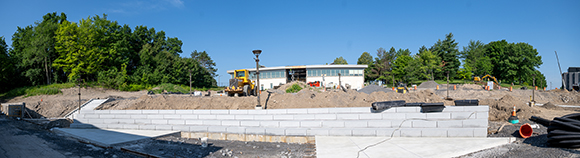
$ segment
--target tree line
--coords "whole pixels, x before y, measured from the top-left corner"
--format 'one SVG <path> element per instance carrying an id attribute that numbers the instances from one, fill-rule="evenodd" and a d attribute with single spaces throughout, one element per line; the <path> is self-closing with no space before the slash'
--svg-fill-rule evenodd
<path id="1" fill-rule="evenodd" d="M 535 84 L 540 87 L 546 87 L 547 85 L 544 75 L 537 69 L 542 63 L 541 56 L 539 56 L 537 50 L 527 43 L 509 43 L 505 40 L 495 41 L 485 44 L 480 41 L 475 41 L 471 40 L 468 45 L 459 52 L 458 45 L 453 38 L 453 33 L 446 34 L 444 41 L 440 39 L 429 48 L 425 46 L 420 47 L 417 54 L 412 55 L 409 49 L 396 49 L 392 46 L 388 51 L 382 48 L 378 48 L 375 58 L 369 53 L 364 51 L 358 59 L 357 64 L 369 65 L 365 70 L 365 81 L 380 81 L 384 83 L 390 84 L 394 82 L 403 82 L 408 83 L 419 80 L 425 80 L 446 79 L 447 75 L 452 79 L 471 80 L 476 76 L 492 75 L 497 78 L 499 82 L 511 84 L 512 83 L 522 85 L 532 85 L 533 79 L 533 75 L 535 75 Z"/>
<path id="2" fill-rule="evenodd" d="M 107 14 L 90 16 L 77 22 L 68 21 L 65 13 L 58 14 L 54 12 L 43 16 L 42 21 L 38 21 L 31 25 L 24 27 L 18 27 L 16 32 L 12 36 L 12 46 L 8 49 L 4 37 L 0 37 L 0 62 L 3 66 L 0 70 L 0 93 L 21 86 L 31 86 L 70 82 L 96 82 L 105 87 L 123 90 L 130 89 L 132 85 L 154 85 L 166 83 L 189 85 L 189 75 L 191 69 L 192 81 L 192 87 L 211 87 L 216 85 L 215 79 L 216 65 L 210 57 L 207 52 L 194 50 L 189 57 L 179 57 L 182 52 L 181 47 L 184 43 L 176 37 L 166 37 L 165 32 L 156 30 L 142 25 L 131 29 L 127 24 L 121 25 L 116 21 L 107 20 Z"/>

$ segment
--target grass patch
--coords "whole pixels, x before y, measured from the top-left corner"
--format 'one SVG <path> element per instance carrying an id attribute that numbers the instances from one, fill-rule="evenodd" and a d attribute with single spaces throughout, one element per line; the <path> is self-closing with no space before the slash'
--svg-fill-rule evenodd
<path id="1" fill-rule="evenodd" d="M 56 84 L 46 85 L 27 87 L 22 87 L 14 89 L 11 90 L 5 93 L 0 94 L 0 98 L 4 99 L 9 98 L 17 97 L 18 96 L 22 96 L 26 97 L 40 95 L 51 95 L 63 93 L 59 90 L 68 88 L 75 87 L 75 83 L 63 83 L 61 84 Z"/>
<path id="2" fill-rule="evenodd" d="M 300 91 L 301 89 L 302 91 L 302 87 L 301 86 L 297 84 L 293 84 L 292 86 L 286 89 L 286 93 L 295 93 Z"/>
<path id="3" fill-rule="evenodd" d="M 166 83 L 156 86 L 157 88 L 159 88 L 152 91 L 158 94 L 164 92 L 162 91 L 173 92 L 189 93 L 189 86 L 187 85 L 181 85 Z M 202 88 L 198 88 L 192 87 L 191 91 L 193 92 L 196 91 L 206 91 L 210 90 L 215 91 L 219 91 L 225 89 L 222 87 Z"/>

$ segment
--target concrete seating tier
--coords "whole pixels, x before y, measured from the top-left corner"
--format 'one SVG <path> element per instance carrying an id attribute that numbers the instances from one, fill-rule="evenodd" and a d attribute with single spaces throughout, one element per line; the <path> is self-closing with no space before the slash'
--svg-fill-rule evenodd
<path id="1" fill-rule="evenodd" d="M 88 111 L 84 110 L 79 114 L 75 114 L 75 123 L 71 124 L 71 128 L 97 128 L 120 129 L 165 130 L 173 130 L 185 132 L 200 132 L 246 134 L 289 136 L 312 136 L 316 135 L 327 136 L 384 136 L 407 137 L 487 137 L 487 131 L 489 106 L 446 106 L 443 112 L 421 113 L 421 107 L 398 107 L 375 113 L 368 107 L 330 108 L 296 109 L 241 110 L 96 110 Z"/>

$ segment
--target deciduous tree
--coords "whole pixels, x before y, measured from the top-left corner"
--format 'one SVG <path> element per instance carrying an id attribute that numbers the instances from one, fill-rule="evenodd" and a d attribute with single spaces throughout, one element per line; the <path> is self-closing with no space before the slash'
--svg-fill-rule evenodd
<path id="1" fill-rule="evenodd" d="M 337 58 L 333 61 L 333 64 L 338 65 L 346 65 L 348 64 L 346 60 L 341 56 Z"/>

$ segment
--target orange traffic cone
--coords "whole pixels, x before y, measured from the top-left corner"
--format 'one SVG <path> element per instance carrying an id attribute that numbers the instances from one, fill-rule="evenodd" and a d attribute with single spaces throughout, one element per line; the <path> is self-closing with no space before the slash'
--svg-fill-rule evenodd
<path id="1" fill-rule="evenodd" d="M 516 106 L 514 105 L 513 109 L 512 114 L 508 119 L 509 122 L 513 124 L 515 124 L 519 123 L 519 120 L 517 116 L 516 115 Z"/>

